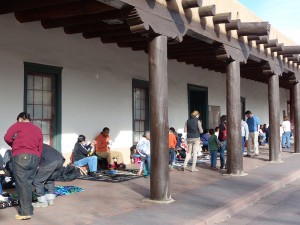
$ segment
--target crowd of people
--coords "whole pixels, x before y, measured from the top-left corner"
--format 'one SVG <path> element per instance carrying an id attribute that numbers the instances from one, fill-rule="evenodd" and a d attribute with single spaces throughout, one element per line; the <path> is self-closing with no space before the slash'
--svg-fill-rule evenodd
<path id="1" fill-rule="evenodd" d="M 54 204 L 55 195 L 54 190 L 54 180 L 59 176 L 65 160 L 59 151 L 48 145 L 43 143 L 43 137 L 41 129 L 31 122 L 30 114 L 23 112 L 17 116 L 17 122 L 8 129 L 4 137 L 5 142 L 12 148 L 11 153 L 11 168 L 20 205 L 18 213 L 15 217 L 18 220 L 25 220 L 30 219 L 33 214 L 33 207 L 46 207 Z M 226 169 L 226 161 L 225 154 L 227 147 L 227 119 L 226 115 L 221 116 L 219 126 L 214 129 L 203 129 L 199 111 L 194 110 L 191 114 L 190 118 L 185 122 L 184 129 L 186 137 L 179 133 L 172 127 L 170 127 L 168 141 L 169 145 L 167 150 L 169 155 L 168 163 L 171 172 L 175 164 L 176 158 L 184 159 L 182 170 L 185 171 L 190 160 L 192 158 L 191 172 L 199 171 L 196 166 L 198 153 L 202 151 L 208 151 L 210 156 L 211 169 L 217 170 L 217 157 L 219 152 L 220 160 L 220 169 Z M 107 126 L 100 133 L 92 142 L 88 144 L 84 135 L 79 135 L 73 149 L 72 156 L 72 161 L 75 167 L 87 166 L 90 176 L 96 177 L 99 169 L 99 160 L 107 160 L 107 169 L 124 168 L 123 156 L 121 152 L 111 151 L 111 142 L 109 134 L 110 130 Z M 261 127 L 259 118 L 250 111 L 245 112 L 246 121 L 241 120 L 242 154 L 243 156 L 245 143 L 247 143 L 247 153 L 245 157 L 254 157 L 259 155 L 259 145 L 268 142 L 270 131 L 266 124 Z M 151 159 L 150 132 L 147 131 L 132 149 L 135 155 L 139 155 L 140 161 L 139 176 L 149 177 L 151 172 Z M 280 127 L 281 144 L 283 148 L 290 148 L 290 139 L 292 134 L 290 121 L 286 115 Z M 37 202 L 32 203 L 32 189 L 35 189 L 37 197 Z M 2 193 L 2 186 L 0 181 L 0 196 Z"/>
<path id="2" fill-rule="evenodd" d="M 31 219 L 35 207 L 46 207 L 54 204 L 55 194 L 55 186 L 54 182 L 62 173 L 65 159 L 60 152 L 49 145 L 43 143 L 43 137 L 41 129 L 37 126 L 31 123 L 31 118 L 29 113 L 23 112 L 17 116 L 17 122 L 9 127 L 4 137 L 5 142 L 12 148 L 6 152 L 10 152 L 9 162 L 11 165 L 9 168 L 10 176 L 0 175 L 0 200 L 4 200 L 2 183 L 8 182 L 13 179 L 19 206 L 18 213 L 14 218 L 18 220 L 26 220 Z M 87 166 L 89 175 L 94 177 L 98 176 L 98 161 L 105 159 L 108 163 L 107 169 L 124 168 L 122 153 L 110 150 L 111 144 L 109 133 L 109 128 L 105 127 L 99 135 L 92 142 L 88 144 L 84 135 L 79 135 L 72 151 L 72 163 L 77 167 Z M 1 155 L 0 169 L 7 168 Z M 37 202 L 32 202 L 33 196 L 33 189 L 37 198 Z"/>

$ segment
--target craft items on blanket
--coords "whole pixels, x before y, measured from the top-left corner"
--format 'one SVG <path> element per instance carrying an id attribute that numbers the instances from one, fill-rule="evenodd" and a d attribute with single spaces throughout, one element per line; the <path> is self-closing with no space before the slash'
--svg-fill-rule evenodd
<path id="1" fill-rule="evenodd" d="M 104 171 L 97 172 L 97 176 L 94 177 L 86 175 L 85 176 L 83 175 L 76 178 L 85 180 L 96 181 L 112 182 L 114 183 L 126 181 L 137 178 L 139 178 L 139 176 L 135 173 L 130 171 L 116 170 L 102 170 Z"/>
<path id="2" fill-rule="evenodd" d="M 2 195 L 0 197 L 0 209 L 4 209 L 5 208 L 19 205 L 19 201 L 17 197 L 14 195 L 12 195 L 8 193 L 2 193 Z"/>
<path id="3" fill-rule="evenodd" d="M 58 196 L 69 195 L 75 193 L 84 191 L 84 189 L 76 186 L 56 186 L 55 189 L 55 195 Z"/>

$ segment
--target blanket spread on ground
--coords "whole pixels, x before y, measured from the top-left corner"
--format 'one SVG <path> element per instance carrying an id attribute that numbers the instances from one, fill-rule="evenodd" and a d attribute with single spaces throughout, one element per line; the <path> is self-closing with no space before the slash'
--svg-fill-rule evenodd
<path id="1" fill-rule="evenodd" d="M 136 174 L 136 173 L 129 171 L 114 170 L 114 171 L 107 170 L 103 170 L 103 171 L 98 172 L 96 177 L 94 177 L 86 175 L 82 175 L 76 178 L 77 179 L 87 180 L 96 181 L 112 182 L 115 183 L 127 181 L 133 179 L 141 177 Z"/>
<path id="2" fill-rule="evenodd" d="M 56 186 L 55 189 L 55 195 L 58 196 L 69 195 L 75 193 L 84 191 L 84 189 L 76 186 Z"/>

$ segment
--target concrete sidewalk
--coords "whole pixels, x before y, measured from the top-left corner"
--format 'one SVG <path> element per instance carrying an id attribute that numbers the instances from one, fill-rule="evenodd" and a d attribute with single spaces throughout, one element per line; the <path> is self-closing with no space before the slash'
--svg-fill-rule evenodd
<path id="1" fill-rule="evenodd" d="M 33 219 L 26 221 L 15 221 L 14 216 L 17 212 L 15 208 L 9 208 L 0 210 L 0 224 L 20 224 L 53 225 L 58 224 L 62 225 L 77 224 L 100 224 L 104 225 L 115 224 L 141 224 L 145 225 L 162 224 L 213 224 L 221 221 L 227 217 L 244 209 L 249 204 L 277 190 L 282 186 L 295 180 L 300 177 L 300 155 L 287 152 L 283 152 L 283 163 L 271 163 L 267 161 L 268 155 L 268 148 L 263 148 L 258 158 L 244 158 L 244 171 L 249 175 L 241 177 L 235 177 L 224 174 L 225 171 L 216 171 L 210 170 L 208 164 L 203 164 L 199 165 L 199 172 L 192 172 L 187 171 L 183 172 L 175 170 L 170 173 L 171 185 L 171 194 L 175 202 L 168 204 L 153 204 L 141 201 L 149 196 L 150 179 L 140 178 L 121 183 L 111 183 L 77 180 L 71 182 L 57 183 L 57 185 L 73 185 L 80 186 L 86 190 L 83 192 L 56 198 L 54 207 L 41 208 L 35 209 Z"/>

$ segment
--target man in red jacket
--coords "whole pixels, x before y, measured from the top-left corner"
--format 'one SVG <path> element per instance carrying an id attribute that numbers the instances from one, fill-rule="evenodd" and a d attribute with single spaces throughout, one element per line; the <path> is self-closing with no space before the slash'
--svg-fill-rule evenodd
<path id="1" fill-rule="evenodd" d="M 21 112 L 17 118 L 17 122 L 10 127 L 5 134 L 4 139 L 7 144 L 12 147 L 12 168 L 15 180 L 16 187 L 17 193 L 19 197 L 20 202 L 20 206 L 19 213 L 14 217 L 18 220 L 26 220 L 30 219 L 33 214 L 32 197 L 32 185 L 35 175 L 37 171 L 39 160 L 41 156 L 42 152 L 43 141 L 43 137 L 41 129 L 30 122 L 30 114 L 25 112 Z"/>

